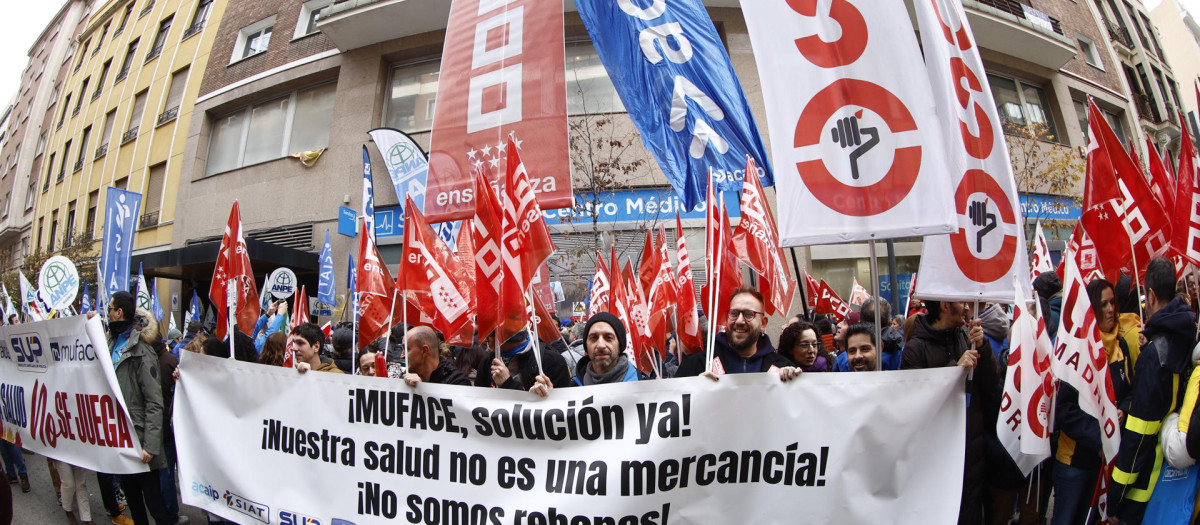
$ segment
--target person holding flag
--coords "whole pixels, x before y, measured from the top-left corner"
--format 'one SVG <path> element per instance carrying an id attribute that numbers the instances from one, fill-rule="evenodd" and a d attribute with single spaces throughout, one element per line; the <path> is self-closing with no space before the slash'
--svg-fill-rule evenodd
<path id="1" fill-rule="evenodd" d="M 710 372 L 705 371 L 709 364 L 705 363 L 706 353 L 700 352 L 686 356 L 680 365 L 675 377 L 687 377 L 703 375 L 714 380 L 727 373 L 744 373 L 765 372 L 773 370 L 779 371 L 782 379 L 788 380 L 800 374 L 801 370 L 782 354 L 778 353 L 763 330 L 767 326 L 766 302 L 762 294 L 752 288 L 739 288 L 731 294 L 726 308 L 719 309 L 727 312 L 725 330 L 715 336 L 716 346 Z"/>

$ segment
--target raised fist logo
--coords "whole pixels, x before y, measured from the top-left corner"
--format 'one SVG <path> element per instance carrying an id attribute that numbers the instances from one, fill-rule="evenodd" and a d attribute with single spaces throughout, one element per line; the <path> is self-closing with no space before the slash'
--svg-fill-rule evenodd
<path id="1" fill-rule="evenodd" d="M 849 155 L 852 179 L 859 180 L 858 159 L 879 143 L 879 136 L 877 128 L 871 127 L 859 128 L 859 120 L 863 111 L 859 110 L 854 116 L 843 118 L 837 121 L 837 127 L 831 129 L 832 139 L 843 148 L 856 147 Z M 865 143 L 861 139 L 863 135 L 870 136 Z"/>

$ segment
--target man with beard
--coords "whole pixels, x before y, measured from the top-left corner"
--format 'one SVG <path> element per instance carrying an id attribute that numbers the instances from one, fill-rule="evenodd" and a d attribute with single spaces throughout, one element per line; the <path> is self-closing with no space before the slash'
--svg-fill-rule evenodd
<path id="1" fill-rule="evenodd" d="M 859 323 L 851 326 L 847 329 L 846 342 L 847 370 L 855 372 L 876 371 L 876 358 L 877 354 L 874 333 L 874 325 L 870 323 Z"/>
<path id="2" fill-rule="evenodd" d="M 705 375 L 713 379 L 722 374 L 765 372 L 776 368 L 783 379 L 788 380 L 800 373 L 800 369 L 784 356 L 776 352 L 769 339 L 762 331 L 768 322 L 763 295 L 752 288 L 740 288 L 731 295 L 725 330 L 715 336 L 716 345 L 712 373 L 706 372 L 705 353 L 700 352 L 684 357 L 675 377 L 685 377 Z"/>
<path id="3" fill-rule="evenodd" d="M 613 313 L 601 312 L 592 316 L 585 325 L 583 333 L 586 354 L 579 362 L 575 369 L 574 382 L 582 386 L 639 380 L 639 374 L 625 353 L 626 345 L 626 331 L 622 322 Z"/>

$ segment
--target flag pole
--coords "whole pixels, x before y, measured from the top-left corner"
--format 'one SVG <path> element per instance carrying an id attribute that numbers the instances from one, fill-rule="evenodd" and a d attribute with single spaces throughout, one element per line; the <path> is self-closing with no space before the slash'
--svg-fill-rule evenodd
<path id="1" fill-rule="evenodd" d="M 794 247 L 789 248 L 791 253 L 794 270 L 797 278 L 797 287 L 800 293 L 802 306 L 805 319 L 812 321 L 812 316 L 807 301 L 807 296 L 806 292 L 807 284 L 807 280 L 802 284 L 800 283 L 801 273 L 796 252 Z"/>
<path id="2" fill-rule="evenodd" d="M 357 340 L 358 318 L 357 312 L 358 304 L 358 292 L 353 290 L 352 295 L 353 299 L 352 326 L 352 356 L 354 356 L 354 361 L 352 364 L 352 375 L 358 375 L 358 368 L 357 363 L 358 355 Z"/>
<path id="3" fill-rule="evenodd" d="M 402 343 L 404 350 L 405 359 L 401 368 L 401 375 L 404 375 L 408 373 L 407 339 L 407 331 L 408 327 L 407 318 L 407 296 L 405 291 L 404 302 L 402 302 L 402 321 L 403 325 L 402 334 Z"/>
<path id="4" fill-rule="evenodd" d="M 535 332 L 534 319 L 536 315 L 536 309 L 533 301 L 536 300 L 532 291 L 532 286 L 526 288 L 527 311 L 529 315 L 529 321 L 526 325 L 526 329 L 529 334 L 529 343 L 531 346 L 530 350 L 534 353 L 535 361 L 537 365 L 539 376 L 544 374 L 540 349 L 539 341 Z"/>
<path id="5" fill-rule="evenodd" d="M 235 337 L 234 331 L 236 326 L 235 321 L 235 314 L 237 305 L 238 283 L 236 278 L 230 278 L 227 283 L 227 310 L 228 308 L 227 335 L 229 342 L 230 355 L 228 359 L 235 359 L 235 345 L 234 341 Z"/>
<path id="6" fill-rule="evenodd" d="M 1136 250 L 1133 244 L 1132 238 L 1129 238 L 1133 265 L 1134 279 L 1135 290 L 1141 281 L 1140 276 L 1139 267 L 1136 255 Z M 1145 321 L 1139 293 L 1138 302 L 1137 300 L 1139 311 L 1139 318 L 1143 319 L 1143 324 Z M 1115 286 L 1115 282 L 1111 284 Z M 1185 280 L 1185 286 L 1186 284 L 1186 278 Z"/>
<path id="7" fill-rule="evenodd" d="M 716 319 L 718 299 L 722 274 L 723 264 L 720 264 L 721 256 L 715 252 L 722 244 L 721 236 L 723 232 L 720 222 L 720 214 L 717 218 L 717 227 L 712 238 L 715 246 L 707 249 L 717 256 L 718 261 L 708 260 L 707 264 L 715 264 L 715 282 L 710 283 L 709 306 L 709 328 L 706 340 L 705 356 L 706 360 L 706 372 L 712 373 L 712 361 L 715 353 Z M 718 215 L 724 210 L 723 191 L 718 199 Z"/>
<path id="8" fill-rule="evenodd" d="M 881 330 L 880 309 L 879 276 L 878 262 L 876 255 L 876 240 L 870 239 L 868 243 L 870 262 L 870 268 L 872 284 L 872 293 L 874 301 L 874 325 L 875 357 L 876 371 L 882 370 L 882 347 Z"/>

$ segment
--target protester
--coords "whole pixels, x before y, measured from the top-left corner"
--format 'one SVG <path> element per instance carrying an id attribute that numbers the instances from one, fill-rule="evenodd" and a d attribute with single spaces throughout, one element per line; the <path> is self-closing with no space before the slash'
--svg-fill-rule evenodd
<path id="1" fill-rule="evenodd" d="M 1078 391 L 1066 381 L 1059 381 L 1055 407 L 1055 427 L 1059 430 L 1052 478 L 1055 495 L 1055 509 L 1051 525 L 1062 525 L 1081 523 L 1089 513 L 1093 492 L 1103 464 L 1100 422 L 1080 408 Z M 1124 408 L 1129 388 L 1130 365 L 1127 359 L 1128 349 L 1124 340 L 1118 336 L 1117 310 L 1113 285 L 1102 279 L 1095 279 L 1088 284 L 1087 290 L 1098 325 L 1107 358 L 1109 374 L 1116 396 L 1116 406 Z"/>
<path id="2" fill-rule="evenodd" d="M 287 316 L 288 306 L 286 300 L 278 300 L 273 303 L 269 309 L 263 312 L 257 322 L 252 334 L 254 345 L 256 352 L 261 352 L 261 348 L 265 343 L 265 339 L 272 334 L 281 331 L 287 322 Z"/>
<path id="3" fill-rule="evenodd" d="M 9 484 L 19 484 L 22 492 L 27 493 L 31 491 L 27 473 L 27 468 L 20 447 L 4 439 L 0 439 L 0 454 L 3 458 L 8 477 Z"/>
<path id="4" fill-rule="evenodd" d="M 638 370 L 630 361 L 626 353 L 627 343 L 627 335 L 625 327 L 619 318 L 609 312 L 599 312 L 589 318 L 583 329 L 583 338 L 585 342 L 586 354 L 579 362 L 575 370 L 574 382 L 583 386 L 611 383 L 637 381 L 641 378 Z"/>
<path id="5" fill-rule="evenodd" d="M 410 387 L 417 387 L 419 383 L 448 384 L 466 386 L 472 386 L 466 375 L 459 371 L 451 360 L 441 356 L 439 349 L 440 343 L 437 335 L 431 328 L 424 326 L 418 326 L 408 331 L 406 338 L 406 353 L 409 373 L 404 375 L 404 380 Z"/>
<path id="6" fill-rule="evenodd" d="M 927 313 L 917 316 L 902 356 L 902 369 L 916 369 L 957 366 L 973 371 L 966 388 L 968 397 L 965 468 L 959 520 L 960 525 L 982 523 L 983 515 L 984 482 L 987 478 L 985 458 L 983 403 L 998 403 L 999 379 L 995 358 L 984 336 L 981 320 L 975 319 L 969 325 L 969 331 L 964 329 L 968 308 L 965 303 L 927 300 Z"/>
<path id="7" fill-rule="evenodd" d="M 1146 298 L 1145 313 L 1148 318 L 1142 334 L 1146 341 L 1136 364 L 1121 434 L 1120 450 L 1117 456 L 1108 493 L 1109 523 L 1140 524 L 1158 478 L 1163 460 L 1159 439 L 1161 421 L 1180 406 L 1184 392 L 1178 388 L 1192 368 L 1191 353 L 1196 337 L 1196 315 L 1187 305 L 1183 298 L 1175 296 L 1175 271 L 1173 262 L 1160 256 L 1150 262 L 1145 273 Z"/>
<path id="8" fill-rule="evenodd" d="M 379 355 L 375 352 L 364 352 L 358 356 L 358 367 L 360 375 L 369 376 L 376 376 L 376 356 Z"/>
<path id="9" fill-rule="evenodd" d="M 865 323 L 858 323 L 848 327 L 846 331 L 846 349 L 845 354 L 848 361 L 848 370 L 853 372 L 876 371 L 877 347 L 875 340 L 875 328 L 873 324 Z"/>
<path id="10" fill-rule="evenodd" d="M 550 386 L 557 388 L 569 387 L 572 383 L 565 360 L 559 351 L 554 351 L 549 348 L 541 348 L 530 344 L 528 331 L 523 330 L 511 336 L 501 345 L 501 357 L 480 363 L 475 381 L 475 386 L 486 387 L 498 386 L 507 389 L 532 391 L 536 386 L 539 392 L 546 392 Z M 538 366 L 530 347 L 537 348 L 541 352 L 542 374 L 538 374 Z"/>
<path id="11" fill-rule="evenodd" d="M 1139 289 L 1131 276 L 1127 275 L 1122 275 L 1115 285 L 1115 290 L 1119 324 L 1118 333 L 1125 341 L 1129 350 L 1127 356 L 1130 361 L 1130 367 L 1136 375 L 1136 364 L 1140 353 L 1141 345 L 1140 341 L 1142 328 L 1142 307 Z"/>
<path id="12" fill-rule="evenodd" d="M 292 329 L 290 340 L 293 349 L 297 372 L 302 374 L 310 370 L 325 372 L 342 373 L 341 369 L 332 363 L 321 358 L 320 351 L 325 341 L 325 336 L 321 329 L 312 323 L 303 323 Z"/>
<path id="13" fill-rule="evenodd" d="M 773 347 L 768 336 L 761 331 L 767 326 L 767 315 L 764 310 L 765 302 L 761 293 L 751 288 L 740 288 L 730 296 L 726 330 L 715 335 L 716 347 L 714 351 L 713 372 L 708 372 L 704 351 L 684 357 L 680 365 L 676 377 L 690 377 L 704 374 L 714 379 L 724 373 L 742 373 L 765 372 L 773 368 L 779 369 L 783 378 L 787 380 L 800 373 L 800 369 Z"/>
<path id="14" fill-rule="evenodd" d="M 287 335 L 282 332 L 276 332 L 266 338 L 262 347 L 259 362 L 261 364 L 273 366 L 284 366 L 286 357 Z"/>
<path id="15" fill-rule="evenodd" d="M 165 508 L 169 517 L 173 518 L 172 523 L 187 523 L 190 519 L 179 514 L 178 488 L 176 482 L 177 455 L 175 445 L 175 436 L 172 420 L 176 370 L 179 363 L 178 358 L 171 353 L 166 346 L 166 342 L 157 338 L 152 346 L 156 350 L 159 361 L 159 370 L 160 384 L 163 396 L 163 449 L 166 461 L 166 467 L 160 470 L 160 484 Z"/>
<path id="16" fill-rule="evenodd" d="M 234 335 L 234 358 L 239 361 L 254 363 L 258 363 L 258 357 L 253 341 L 250 337 L 239 330 L 234 329 L 231 333 Z M 202 344 L 202 353 L 210 356 L 224 358 L 230 358 L 228 339 L 224 340 L 219 340 L 214 337 L 205 338 Z"/>
<path id="17" fill-rule="evenodd" d="M 824 348 L 817 336 L 815 326 L 806 320 L 801 319 L 787 325 L 781 334 L 779 352 L 791 360 L 805 372 L 824 372 L 831 371 L 836 358 Z"/>
<path id="18" fill-rule="evenodd" d="M 1047 332 L 1053 341 L 1057 337 L 1062 301 L 1062 282 L 1058 274 L 1052 271 L 1040 273 L 1035 279 L 1032 285 L 1038 299 Z"/>
<path id="19" fill-rule="evenodd" d="M 872 327 L 872 341 L 874 338 L 875 306 L 877 302 L 881 304 L 879 315 L 881 324 L 880 329 L 881 340 L 883 341 L 882 364 L 882 370 L 899 370 L 904 342 L 904 337 L 901 331 L 890 326 L 889 322 L 891 309 L 890 304 L 886 299 L 878 299 L 872 297 L 865 300 L 859 313 L 861 323 L 869 323 Z M 835 371 L 842 372 L 850 370 L 849 356 L 846 351 L 837 355 L 835 367 Z M 874 360 L 874 356 L 870 359 Z"/>
<path id="20" fill-rule="evenodd" d="M 472 383 L 476 385 L 478 370 L 484 363 L 490 363 L 494 355 L 480 344 L 476 344 L 461 350 L 455 355 L 454 359 L 455 367 L 470 379 Z"/>
<path id="21" fill-rule="evenodd" d="M 351 374 L 354 367 L 354 349 L 352 348 L 354 336 L 352 328 L 339 328 L 331 334 L 330 341 L 333 347 L 333 355 L 332 362 L 345 374 Z"/>
<path id="22" fill-rule="evenodd" d="M 1010 315 L 999 304 L 990 304 L 981 311 L 978 316 L 984 331 L 984 336 L 987 341 L 999 363 L 1002 355 L 1006 356 L 1010 345 L 1009 334 L 1011 327 Z"/>
<path id="23" fill-rule="evenodd" d="M 586 323 L 576 323 L 570 328 L 571 341 L 562 355 L 567 364 L 570 373 L 572 377 L 577 376 L 578 362 L 586 356 L 585 340 L 585 333 Z"/>
<path id="24" fill-rule="evenodd" d="M 151 345 L 156 338 L 157 324 L 149 311 L 141 310 L 135 311 L 135 299 L 130 293 L 115 292 L 110 299 L 108 313 L 108 346 L 112 351 L 112 361 L 116 370 L 116 377 L 125 402 L 125 406 L 133 422 L 142 449 L 141 461 L 149 465 L 149 472 L 120 476 L 120 482 L 127 499 L 131 517 L 136 525 L 148 525 L 147 509 L 157 524 L 171 524 L 176 522 L 167 512 L 161 491 L 161 470 L 167 466 L 163 450 L 163 432 L 162 425 L 164 413 L 162 387 L 159 379 L 158 358 Z"/>
<path id="25" fill-rule="evenodd" d="M 178 358 L 182 350 L 199 334 L 203 334 L 204 330 L 203 324 L 199 321 L 194 320 L 187 322 L 184 336 L 176 343 L 171 348 L 172 353 Z"/>
<path id="26" fill-rule="evenodd" d="M 56 465 L 61 489 L 60 496 L 62 508 L 67 516 L 67 520 L 70 525 L 93 525 L 89 496 L 86 480 L 92 477 L 92 472 L 86 469 L 69 464 L 60 460 Z"/>

